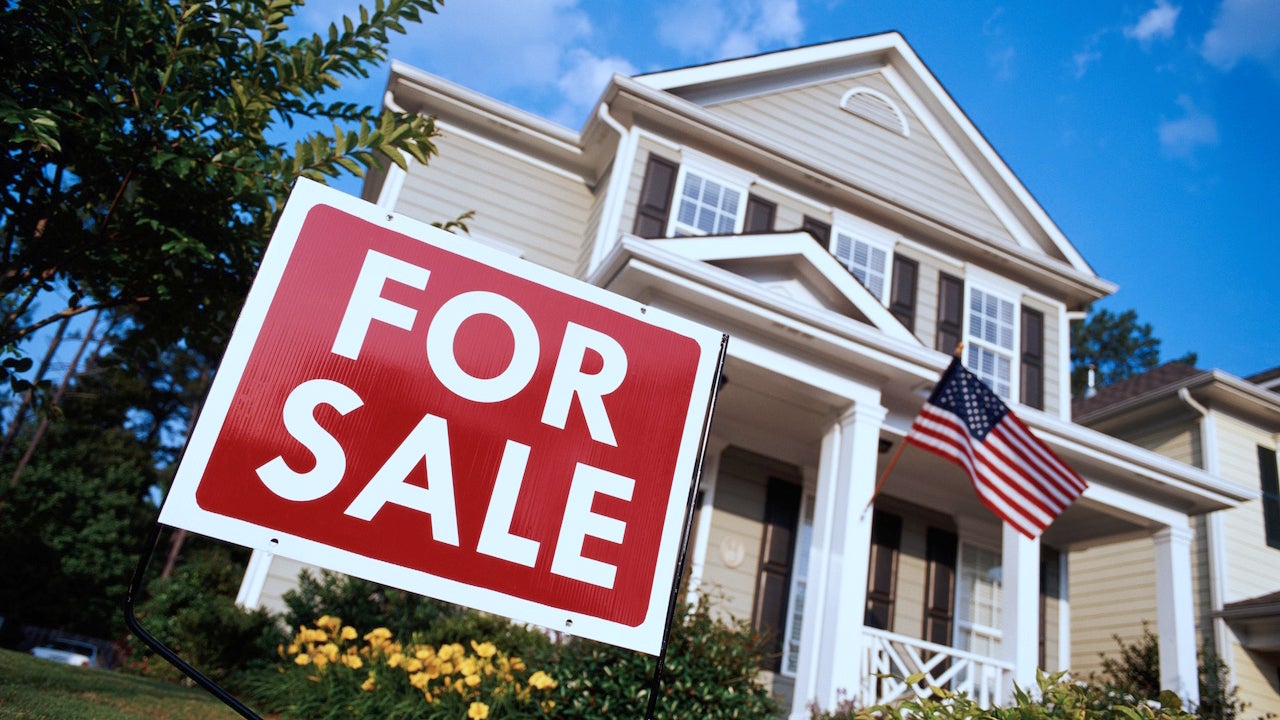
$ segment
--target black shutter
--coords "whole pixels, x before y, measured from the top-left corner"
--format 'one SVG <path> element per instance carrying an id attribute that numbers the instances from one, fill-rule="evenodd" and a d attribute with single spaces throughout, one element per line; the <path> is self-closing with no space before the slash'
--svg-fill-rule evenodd
<path id="1" fill-rule="evenodd" d="M 1257 450 L 1261 483 L 1262 501 L 1266 543 L 1270 547 L 1280 549 L 1280 478 L 1277 466 L 1277 451 L 1259 445 Z"/>
<path id="2" fill-rule="evenodd" d="M 776 478 L 770 478 L 767 487 L 764 523 L 753 617 L 753 626 L 764 638 L 765 655 L 761 667 L 775 671 L 780 669 L 791 577 L 791 564 L 794 553 L 794 544 L 801 503 L 802 488 L 797 484 Z"/>
<path id="3" fill-rule="evenodd" d="M 954 532 L 931 526 L 927 531 L 926 546 L 927 575 L 926 579 L 925 600 L 924 638 L 928 642 L 951 646 L 955 608 L 958 537 Z"/>
<path id="4" fill-rule="evenodd" d="M 1058 550 L 1048 547 L 1042 547 L 1040 569 L 1039 626 L 1039 668 L 1047 669 L 1047 618 L 1048 602 L 1049 598 L 1061 598 L 1061 554 Z"/>
<path id="5" fill-rule="evenodd" d="M 962 340 L 964 309 L 964 285 L 962 280 L 942 272 L 939 277 L 938 296 L 938 318 L 935 349 L 949 354 L 953 353 Z"/>
<path id="6" fill-rule="evenodd" d="M 868 569 L 868 588 L 864 624 L 877 629 L 892 630 L 895 599 L 896 578 L 902 529 L 902 517 L 884 512 L 877 509 L 874 513 L 871 534 L 871 554 Z"/>
<path id="7" fill-rule="evenodd" d="M 650 154 L 647 162 L 633 229 L 634 234 L 643 238 L 659 238 L 664 236 L 671 207 L 674 188 L 679 165 L 655 155 Z"/>
<path id="8" fill-rule="evenodd" d="M 805 216 L 802 225 L 801 229 L 807 231 L 817 239 L 825 249 L 828 247 L 830 242 L 831 225 L 809 216 Z"/>
<path id="9" fill-rule="evenodd" d="M 906 328 L 914 332 L 916 305 L 918 270 L 918 262 L 895 253 L 893 257 L 892 280 L 890 294 L 890 310 Z"/>
<path id="10" fill-rule="evenodd" d="M 753 195 L 748 195 L 744 225 L 744 233 L 765 233 L 773 231 L 777 204 Z"/>
<path id="11" fill-rule="evenodd" d="M 1024 306 L 1021 309 L 1021 396 L 1024 404 L 1037 409 L 1044 409 L 1044 315 L 1040 312 Z"/>

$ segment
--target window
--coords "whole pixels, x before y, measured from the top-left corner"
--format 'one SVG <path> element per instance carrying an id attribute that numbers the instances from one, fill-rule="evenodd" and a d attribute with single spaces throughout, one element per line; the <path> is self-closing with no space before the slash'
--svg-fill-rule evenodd
<path id="1" fill-rule="evenodd" d="M 838 229 L 835 234 L 833 253 L 872 295 L 883 303 L 888 279 L 890 252 L 882 246 L 854 236 Z"/>
<path id="2" fill-rule="evenodd" d="M 986 290 L 971 287 L 969 291 L 966 357 L 965 365 L 999 396 L 1008 402 L 1013 396 L 1013 365 L 1016 333 L 1014 303 Z"/>
<path id="3" fill-rule="evenodd" d="M 1262 492 L 1262 507 L 1266 542 L 1269 547 L 1280 549 L 1280 473 L 1277 466 L 1277 454 L 1276 450 L 1259 446 L 1257 450 Z"/>
<path id="4" fill-rule="evenodd" d="M 820 220 L 806 215 L 804 217 L 801 229 L 810 233 L 824 248 L 828 247 L 831 233 L 831 225 Z"/>
<path id="5" fill-rule="evenodd" d="M 744 189 L 699 171 L 684 169 L 682 181 L 677 193 L 676 214 L 670 233 L 675 236 L 732 234 L 739 231 L 744 207 Z"/>
<path id="6" fill-rule="evenodd" d="M 970 543 L 961 543 L 957 585 L 956 647 L 965 650 L 989 657 L 998 657 L 1001 642 L 1002 578 L 999 552 Z"/>

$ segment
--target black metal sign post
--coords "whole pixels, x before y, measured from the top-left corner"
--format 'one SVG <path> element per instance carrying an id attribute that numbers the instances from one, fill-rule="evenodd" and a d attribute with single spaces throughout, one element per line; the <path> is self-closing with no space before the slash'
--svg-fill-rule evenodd
<path id="1" fill-rule="evenodd" d="M 142 594 L 144 576 L 163 527 L 157 520 L 153 525 L 145 545 L 141 550 L 139 561 L 124 603 L 125 620 L 128 627 L 143 642 L 199 685 L 226 705 L 248 720 L 262 720 L 262 718 L 215 681 L 202 673 L 142 627 L 135 613 L 136 598 Z"/>
<path id="2" fill-rule="evenodd" d="M 653 720 L 655 714 L 675 611 L 680 590 L 680 581 L 683 571 L 692 529 L 694 506 L 700 485 L 713 411 L 723 375 L 723 370 L 729 336 L 723 334 L 710 397 L 703 424 L 697 463 L 687 499 L 685 517 L 669 599 L 669 608 L 665 624 L 659 653 L 649 687 L 649 697 L 644 720 Z"/>

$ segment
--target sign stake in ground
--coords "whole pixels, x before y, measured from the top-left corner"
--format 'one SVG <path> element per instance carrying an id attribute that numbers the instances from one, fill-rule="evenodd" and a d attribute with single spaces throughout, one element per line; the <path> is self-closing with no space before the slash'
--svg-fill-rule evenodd
<path id="1" fill-rule="evenodd" d="M 162 523 L 471 607 L 654 655 L 661 650 L 690 488 L 697 466 L 726 338 L 715 331 L 304 180 L 296 186 L 273 236 L 160 516 Z"/>

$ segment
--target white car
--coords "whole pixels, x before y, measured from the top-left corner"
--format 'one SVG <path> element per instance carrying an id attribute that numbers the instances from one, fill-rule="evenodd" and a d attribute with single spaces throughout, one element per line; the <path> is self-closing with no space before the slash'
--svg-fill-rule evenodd
<path id="1" fill-rule="evenodd" d="M 32 648 L 29 652 L 35 657 L 60 663 L 85 667 L 96 667 L 98 658 L 98 648 L 92 644 L 68 639 L 56 639 L 46 644 Z"/>

